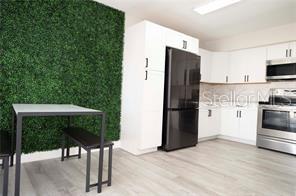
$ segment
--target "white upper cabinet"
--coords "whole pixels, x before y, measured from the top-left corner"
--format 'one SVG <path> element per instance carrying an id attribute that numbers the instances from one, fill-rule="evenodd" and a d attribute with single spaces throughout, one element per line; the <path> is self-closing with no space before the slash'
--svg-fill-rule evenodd
<path id="1" fill-rule="evenodd" d="M 242 83 L 246 82 L 246 68 L 245 61 L 246 57 L 245 52 L 244 50 L 238 50 L 240 51 L 236 51 L 230 52 L 230 61 L 229 66 L 230 64 L 229 73 L 229 78 L 230 76 L 229 82 L 232 83 Z"/>
<path id="2" fill-rule="evenodd" d="M 145 25 L 145 67 L 149 70 L 164 71 L 165 67 L 165 28 L 156 24 L 150 22 L 146 22 Z"/>
<path id="3" fill-rule="evenodd" d="M 245 59 L 246 73 L 245 71 L 246 77 L 246 82 L 251 83 L 257 83 L 266 82 L 266 78 L 265 80 L 266 74 L 266 61 L 267 51 L 266 47 L 262 47 L 258 48 L 246 49 L 244 53 L 246 58 Z"/>
<path id="4" fill-rule="evenodd" d="M 166 45 L 174 48 L 184 50 L 195 54 L 199 54 L 199 40 L 195 38 L 189 36 L 182 33 L 180 33 L 170 29 L 166 29 L 165 38 L 166 36 Z"/>
<path id="5" fill-rule="evenodd" d="M 267 60 L 281 59 L 284 58 L 292 57 L 293 49 L 289 47 L 294 44 L 289 43 L 282 43 L 284 44 L 280 44 L 272 45 L 267 47 Z"/>
<path id="6" fill-rule="evenodd" d="M 296 42 L 291 42 L 290 45 L 291 53 L 291 57 L 296 57 Z"/>
<path id="7" fill-rule="evenodd" d="M 234 51 L 230 53 L 230 83 L 253 83 L 266 82 L 265 78 L 266 70 L 266 50 L 265 46 L 260 48 L 255 48 L 242 50 Z"/>
<path id="8" fill-rule="evenodd" d="M 209 80 L 213 83 L 228 83 L 229 81 L 229 53 L 225 52 L 214 52 L 212 53 L 212 57 L 211 76 L 211 80 Z"/>
<path id="9" fill-rule="evenodd" d="M 201 71 L 201 82 L 210 82 L 211 78 L 211 74 L 212 68 L 211 70 L 212 64 L 212 53 L 209 51 L 203 49 L 199 49 L 199 51 L 201 58 L 201 63 L 200 67 Z"/>

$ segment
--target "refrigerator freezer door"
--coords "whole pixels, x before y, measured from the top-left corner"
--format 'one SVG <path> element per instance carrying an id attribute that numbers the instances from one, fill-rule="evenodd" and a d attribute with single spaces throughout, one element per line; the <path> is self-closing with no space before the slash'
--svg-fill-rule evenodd
<path id="1" fill-rule="evenodd" d="M 166 115 L 166 123 L 165 127 L 166 131 L 165 130 L 165 135 L 162 136 L 164 137 L 165 141 L 166 139 L 164 149 L 168 151 L 173 150 L 174 150 L 186 147 L 194 146 L 197 144 L 198 132 L 198 110 L 169 110 Z"/>

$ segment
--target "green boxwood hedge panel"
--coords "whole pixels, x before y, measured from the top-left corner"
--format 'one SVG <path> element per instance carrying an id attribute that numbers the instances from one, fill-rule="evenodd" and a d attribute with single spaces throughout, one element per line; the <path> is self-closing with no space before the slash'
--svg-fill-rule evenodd
<path id="1" fill-rule="evenodd" d="M 48 0 L 22 1 L 0 0 L 0 128 L 2 132 L 11 130 L 12 103 L 21 103 L 74 104 L 107 112 L 107 127 L 106 138 L 114 140 L 119 140 L 122 69 L 124 26 L 124 13 L 93 1 L 87 0 Z M 67 126 L 67 119 L 63 117 L 46 117 L 42 118 L 24 118 L 23 141 L 23 153 L 50 150 L 60 148 L 61 128 Z M 99 133 L 100 119 L 92 117 L 76 117 L 71 120 L 73 124 L 84 127 L 95 133 Z"/>

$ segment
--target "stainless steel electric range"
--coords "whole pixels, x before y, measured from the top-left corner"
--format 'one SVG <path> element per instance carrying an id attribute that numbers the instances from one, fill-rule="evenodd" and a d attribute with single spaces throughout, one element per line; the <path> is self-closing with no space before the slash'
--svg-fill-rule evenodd
<path id="1" fill-rule="evenodd" d="M 270 89 L 269 102 L 259 102 L 258 122 L 257 135 L 257 146 L 260 147 L 274 150 L 292 154 L 296 155 L 296 89 Z"/>

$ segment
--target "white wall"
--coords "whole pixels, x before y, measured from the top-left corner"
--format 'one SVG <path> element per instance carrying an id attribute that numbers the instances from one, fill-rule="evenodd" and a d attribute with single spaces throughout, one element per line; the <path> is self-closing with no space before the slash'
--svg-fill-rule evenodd
<path id="1" fill-rule="evenodd" d="M 212 51 L 229 51 L 238 49 L 255 47 L 259 46 L 268 45 L 276 43 L 286 42 L 296 40 L 296 23 L 292 23 L 285 25 L 266 29 L 258 31 L 243 34 L 235 36 L 222 39 L 204 42 L 201 41 L 201 47 Z"/>
<path id="2" fill-rule="evenodd" d="M 126 29 L 131 26 L 142 21 L 143 19 L 144 21 L 144 19 L 137 17 L 131 15 L 125 14 L 125 29 Z"/>

